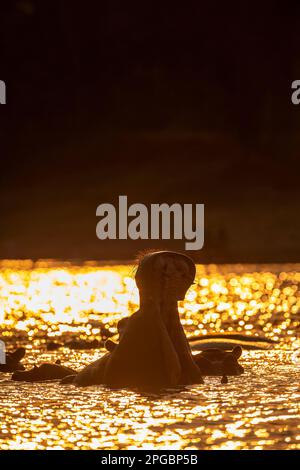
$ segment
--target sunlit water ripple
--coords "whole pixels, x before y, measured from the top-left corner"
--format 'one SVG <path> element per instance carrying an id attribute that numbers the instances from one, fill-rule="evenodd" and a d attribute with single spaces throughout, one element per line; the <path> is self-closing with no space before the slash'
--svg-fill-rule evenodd
<path id="1" fill-rule="evenodd" d="M 229 378 L 229 384 L 222 385 L 219 378 L 206 378 L 204 385 L 189 387 L 181 391 L 168 390 L 159 395 L 143 395 L 131 390 L 110 390 L 100 386 L 83 389 L 67 385 L 62 386 L 55 382 L 34 384 L 10 381 L 10 374 L 0 373 L 0 420 L 0 449 L 143 449 L 300 449 L 300 386 L 299 382 L 300 362 L 299 265 L 223 266 L 198 266 L 197 281 L 180 307 L 181 318 L 188 335 L 201 335 L 213 332 L 231 331 L 252 335 L 262 335 L 279 341 L 274 349 L 259 351 L 244 351 L 241 362 L 245 369 L 245 375 Z M 117 321 L 137 309 L 138 298 L 133 279 L 133 269 L 129 266 L 102 267 L 92 262 L 78 266 L 50 261 L 34 263 L 30 261 L 16 262 L 2 261 L 0 265 L 0 335 L 10 349 L 20 344 L 26 345 L 27 353 L 24 365 L 29 366 L 60 358 L 64 364 L 78 369 L 104 353 L 104 349 L 89 351 L 74 351 L 64 348 L 54 352 L 46 352 L 46 339 L 95 338 L 100 339 L 104 327 L 114 333 Z"/>

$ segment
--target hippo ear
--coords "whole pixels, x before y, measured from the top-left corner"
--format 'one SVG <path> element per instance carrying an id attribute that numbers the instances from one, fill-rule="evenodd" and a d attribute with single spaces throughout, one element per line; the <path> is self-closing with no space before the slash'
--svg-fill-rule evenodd
<path id="1" fill-rule="evenodd" d="M 240 346 L 236 346 L 232 351 L 232 353 L 236 358 L 237 360 L 242 354 L 242 347 Z"/>
<path id="2" fill-rule="evenodd" d="M 117 347 L 117 343 L 113 342 L 112 340 L 108 339 L 105 343 L 105 348 L 110 352 L 111 352 Z"/>
<path id="3" fill-rule="evenodd" d="M 11 354 L 11 356 L 15 361 L 19 361 L 24 357 L 26 352 L 25 348 L 21 347 L 19 348 L 17 348 L 17 350 Z"/>
<path id="4" fill-rule="evenodd" d="M 118 329 L 119 336 L 123 336 L 122 335 L 128 323 L 129 319 L 128 317 L 125 317 L 120 320 L 119 321 L 117 325 L 117 329 Z"/>

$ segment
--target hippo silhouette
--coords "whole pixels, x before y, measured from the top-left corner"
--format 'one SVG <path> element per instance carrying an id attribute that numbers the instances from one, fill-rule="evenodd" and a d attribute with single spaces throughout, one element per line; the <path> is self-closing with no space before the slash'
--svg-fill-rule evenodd
<path id="1" fill-rule="evenodd" d="M 62 379 L 67 376 L 74 375 L 78 372 L 68 367 L 61 365 L 59 360 L 54 364 L 48 363 L 44 363 L 39 366 L 34 365 L 32 369 L 25 371 L 15 371 L 12 376 L 12 380 L 18 381 L 35 382 L 39 382 L 49 380 Z"/>
<path id="2" fill-rule="evenodd" d="M 82 370 L 73 378 L 66 378 L 63 382 L 73 381 L 76 385 L 83 386 L 98 384 L 104 384 L 114 388 L 130 387 L 146 389 L 151 388 L 163 388 L 189 384 L 204 383 L 199 369 L 193 358 L 189 344 L 180 321 L 177 302 L 184 299 L 186 293 L 194 279 L 196 271 L 194 262 L 188 257 L 182 254 L 164 251 L 151 253 L 143 257 L 139 263 L 135 278 L 140 295 L 140 309 L 131 316 L 124 326 L 120 340 L 108 353 Z M 108 348 L 115 343 L 107 342 Z"/>
<path id="3" fill-rule="evenodd" d="M 199 354 L 192 355 L 191 348 L 187 339 L 180 321 L 177 305 L 178 300 L 183 300 L 187 290 L 193 281 L 195 274 L 195 266 L 192 260 L 186 256 L 172 252 L 156 252 L 147 255 L 140 261 L 136 274 L 136 281 L 140 296 L 140 309 L 129 318 L 122 319 L 118 324 L 119 342 L 108 339 L 104 345 L 109 352 L 98 360 L 86 367 L 75 376 L 65 377 L 61 383 L 72 383 L 82 386 L 97 384 L 105 384 L 112 387 L 136 387 L 140 388 L 151 387 L 168 387 L 191 384 L 203 383 L 202 375 L 217 375 L 222 376 L 222 383 L 227 383 L 227 375 L 240 375 L 244 370 L 237 362 L 243 350 L 239 346 L 230 351 L 215 348 L 212 341 L 211 347 Z"/>
<path id="4" fill-rule="evenodd" d="M 24 365 L 20 362 L 24 357 L 26 352 L 25 348 L 22 347 L 18 347 L 14 352 L 6 352 L 5 358 L 5 362 L 4 364 L 0 364 L 0 372 L 8 372 L 21 371 L 25 369 Z"/>
<path id="5" fill-rule="evenodd" d="M 241 346 L 236 346 L 230 351 L 226 351 L 216 348 L 209 348 L 205 350 L 200 353 L 193 356 L 193 357 L 201 372 L 202 376 L 222 376 L 222 383 L 227 383 L 227 376 L 231 376 L 240 375 L 244 372 L 244 369 L 238 362 L 239 357 L 242 355 L 242 350 Z"/>

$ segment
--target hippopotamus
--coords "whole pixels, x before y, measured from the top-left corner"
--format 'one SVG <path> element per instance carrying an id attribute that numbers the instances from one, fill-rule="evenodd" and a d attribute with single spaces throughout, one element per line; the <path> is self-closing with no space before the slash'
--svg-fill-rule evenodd
<path id="1" fill-rule="evenodd" d="M 8 372 L 21 371 L 25 369 L 24 365 L 20 362 L 24 357 L 26 352 L 25 348 L 23 347 L 19 347 L 13 352 L 6 352 L 5 359 L 6 362 L 4 364 L 0 364 L 0 372 Z"/>
<path id="2" fill-rule="evenodd" d="M 260 336 L 251 336 L 242 334 L 230 333 L 215 333 L 201 336 L 194 337 L 190 337 L 189 340 L 191 343 L 191 349 L 199 351 L 208 349 L 215 348 L 222 350 L 229 350 L 238 345 L 247 350 L 265 350 L 270 349 L 275 346 L 273 345 L 279 342 L 272 339 Z"/>
<path id="3" fill-rule="evenodd" d="M 78 372 L 68 367 L 61 365 L 59 360 L 54 364 L 48 363 L 44 363 L 39 366 L 34 365 L 32 369 L 25 371 L 15 371 L 12 376 L 12 380 L 19 381 L 33 382 L 37 382 L 49 380 L 62 379 L 67 376 L 74 375 Z"/>
<path id="4" fill-rule="evenodd" d="M 167 388 L 191 384 L 203 383 L 200 370 L 193 358 L 189 344 L 180 321 L 177 304 L 179 300 L 183 300 L 188 289 L 194 280 L 196 270 L 194 262 L 188 256 L 175 252 L 162 251 L 146 254 L 139 263 L 135 278 L 140 295 L 140 309 L 131 316 L 125 324 L 118 344 L 109 352 L 93 363 L 84 368 L 74 377 L 63 379 L 64 383 L 72 381 L 75 385 L 84 386 L 96 384 L 104 384 L 113 388 L 131 387 L 138 388 Z"/>
<path id="5" fill-rule="evenodd" d="M 230 351 L 225 351 L 221 349 L 215 348 L 210 348 L 206 349 L 200 353 L 193 356 L 193 357 L 201 372 L 202 376 L 222 376 L 222 383 L 227 383 L 228 379 L 227 378 L 228 375 L 241 375 L 244 371 L 244 369 L 238 362 L 239 357 L 242 355 L 242 350 L 241 346 L 236 346 Z"/>
<path id="6" fill-rule="evenodd" d="M 193 281 L 195 274 L 195 265 L 189 257 L 175 252 L 156 252 L 147 255 L 140 261 L 136 274 L 136 281 L 140 296 L 140 309 L 130 317 L 122 318 L 118 324 L 119 342 L 115 342 L 109 339 L 104 343 L 108 353 L 95 362 L 86 367 L 76 375 L 65 377 L 62 382 L 83 386 L 95 384 L 105 384 L 112 387 L 170 387 L 180 385 L 204 383 L 202 376 L 222 376 L 222 383 L 227 383 L 227 375 L 241 375 L 245 369 L 237 362 L 242 353 L 242 349 L 239 345 L 228 351 L 223 348 L 216 348 L 213 340 L 200 354 L 192 354 L 190 346 L 180 322 L 177 306 L 178 300 L 183 300 L 187 290 Z"/>

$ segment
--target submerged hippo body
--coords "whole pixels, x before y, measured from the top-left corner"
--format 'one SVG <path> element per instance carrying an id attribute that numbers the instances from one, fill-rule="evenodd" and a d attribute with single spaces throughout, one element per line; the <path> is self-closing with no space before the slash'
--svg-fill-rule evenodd
<path id="1" fill-rule="evenodd" d="M 19 381 L 33 382 L 37 382 L 49 380 L 62 379 L 67 376 L 72 375 L 76 375 L 77 373 L 76 371 L 68 367 L 57 364 L 45 363 L 37 367 L 38 366 L 34 366 L 31 370 L 25 371 L 18 371 L 14 372 L 12 376 L 12 380 Z"/>
<path id="2" fill-rule="evenodd" d="M 58 350 L 58 349 L 63 347 L 68 348 L 74 350 L 85 350 L 98 349 L 102 347 L 103 345 L 103 341 L 100 341 L 96 339 L 90 341 L 86 340 L 77 339 L 73 339 L 64 343 L 51 341 L 46 344 L 46 347 L 48 351 L 53 351 Z"/>
<path id="3" fill-rule="evenodd" d="M 12 352 L 7 352 L 5 356 L 5 364 L 0 364 L 0 372 L 8 372 L 21 371 L 25 369 L 24 365 L 20 362 L 24 357 L 26 352 L 25 348 L 21 347 L 16 349 L 16 351 Z"/>

